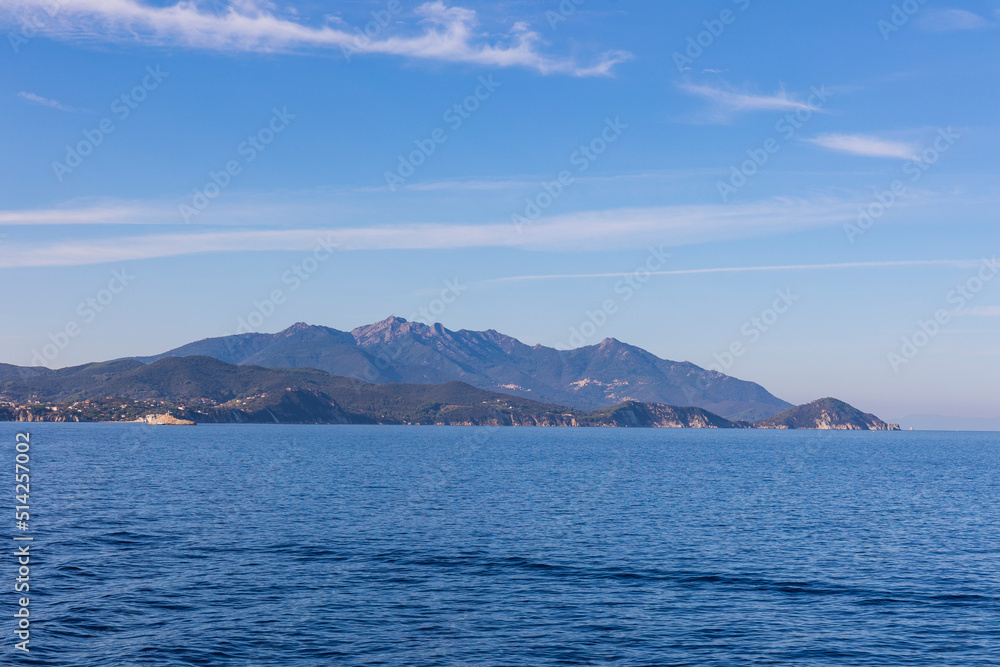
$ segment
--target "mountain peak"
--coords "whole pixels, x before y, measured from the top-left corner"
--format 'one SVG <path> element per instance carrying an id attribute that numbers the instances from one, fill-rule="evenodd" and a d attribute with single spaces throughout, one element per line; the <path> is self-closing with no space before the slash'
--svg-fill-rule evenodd
<path id="1" fill-rule="evenodd" d="M 434 331 L 425 324 L 418 322 L 410 322 L 403 318 L 391 316 L 382 321 L 359 327 L 350 332 L 355 339 L 362 346 L 379 343 L 388 343 L 400 336 L 408 334 L 424 334 Z"/>
<path id="2" fill-rule="evenodd" d="M 341 338 L 347 334 L 336 329 L 320 325 L 313 325 L 303 322 L 298 322 L 272 336 L 276 338 L 282 337 L 287 338 L 292 338 L 299 337 L 310 334 L 332 336 L 337 338 Z"/>
<path id="3" fill-rule="evenodd" d="M 304 322 L 297 322 L 279 333 L 284 334 L 292 334 L 310 330 L 315 327 L 314 326 Z"/>
<path id="4" fill-rule="evenodd" d="M 623 352 L 637 351 L 638 349 L 633 346 L 623 342 L 615 338 L 608 337 L 592 347 L 597 351 L 607 354 L 613 354 Z"/>

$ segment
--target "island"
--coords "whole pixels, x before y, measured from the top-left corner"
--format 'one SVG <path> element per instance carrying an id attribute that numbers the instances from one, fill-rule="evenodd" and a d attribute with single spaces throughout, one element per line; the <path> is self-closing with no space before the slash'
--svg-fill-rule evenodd
<path id="1" fill-rule="evenodd" d="M 138 422 L 149 424 L 244 423 L 596 427 L 657 428 L 896 430 L 900 428 L 835 399 L 824 399 L 756 421 L 729 420 L 703 408 L 627 400 L 606 408 L 584 410 L 482 389 L 457 381 L 440 384 L 371 383 L 310 368 L 267 368 L 250 365 L 236 365 L 205 356 L 167 357 L 148 364 L 135 360 L 122 360 L 44 372 L 34 370 L 0 373 L 0 421 L 97 422 Z"/>

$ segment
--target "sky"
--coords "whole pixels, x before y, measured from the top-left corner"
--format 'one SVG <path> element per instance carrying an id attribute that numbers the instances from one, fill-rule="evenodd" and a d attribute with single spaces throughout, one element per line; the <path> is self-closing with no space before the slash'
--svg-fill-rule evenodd
<path id="1" fill-rule="evenodd" d="M 55 367 L 164 351 L 193 340 L 250 330 L 274 332 L 300 321 L 347 330 L 394 315 L 473 330 L 495 329 L 529 343 L 570 349 L 615 337 L 668 359 L 691 362 L 758 383 L 793 404 L 831 395 L 888 418 L 923 413 L 975 417 L 1000 417 L 1000 285 L 998 207 L 1000 1 L 812 3 L 750 0 L 564 0 L 480 2 L 173 0 L 6 0 L 0 7 L 0 155 L 0 275 L 3 281 L 0 362 Z"/>

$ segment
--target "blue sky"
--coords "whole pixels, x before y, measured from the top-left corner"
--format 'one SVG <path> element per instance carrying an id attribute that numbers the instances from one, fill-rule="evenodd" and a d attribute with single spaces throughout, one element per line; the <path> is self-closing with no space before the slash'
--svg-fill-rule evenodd
<path id="1" fill-rule="evenodd" d="M 888 417 L 922 412 L 991 418 L 1000 415 L 1000 282 L 990 261 L 997 256 L 1000 2 L 704 2 L 581 0 L 530 2 L 188 2 L 125 0 L 9 0 L 0 7 L 0 110 L 7 130 L 0 138 L 0 260 L 6 317 L 0 323 L 0 360 L 58 367 L 115 357 L 155 353 L 203 337 L 233 334 L 242 325 L 273 332 L 300 320 L 347 330 L 394 314 L 408 318 L 424 310 L 451 329 L 497 329 L 531 344 L 570 347 L 616 337 L 670 359 L 686 360 L 758 382 L 792 403 L 832 395 Z"/>

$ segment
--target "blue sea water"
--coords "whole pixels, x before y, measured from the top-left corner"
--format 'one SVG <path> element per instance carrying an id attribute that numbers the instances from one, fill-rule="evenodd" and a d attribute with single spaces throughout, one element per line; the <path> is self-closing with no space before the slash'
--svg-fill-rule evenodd
<path id="1" fill-rule="evenodd" d="M 13 470 L 15 432 L 31 431 L 31 653 L 14 651 L 14 548 L 0 557 L 3 663 L 49 665 L 1000 665 L 1000 434 L 668 430 L 202 425 L 192 428 L 110 424 L 0 424 L 0 469 Z M 4 527 L 15 535 L 13 475 L 5 475 L 9 508 Z"/>

